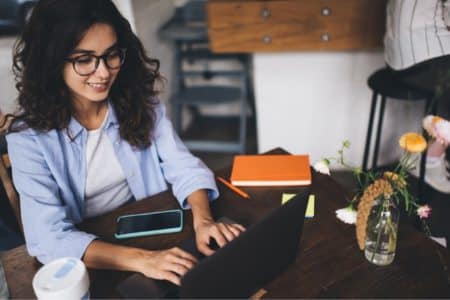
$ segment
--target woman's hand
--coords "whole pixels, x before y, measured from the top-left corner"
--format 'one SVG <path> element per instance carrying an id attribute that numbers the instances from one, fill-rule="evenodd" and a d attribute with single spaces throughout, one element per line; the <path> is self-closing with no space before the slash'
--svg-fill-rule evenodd
<path id="1" fill-rule="evenodd" d="M 180 285 L 180 278 L 197 263 L 197 259 L 193 256 L 177 247 L 160 251 L 142 251 L 141 254 L 136 262 L 138 265 L 138 270 L 144 275 L 151 278 L 167 280 L 177 285 Z"/>
<path id="2" fill-rule="evenodd" d="M 217 223 L 210 219 L 205 219 L 198 222 L 195 227 L 196 238 L 196 242 L 198 250 L 205 255 L 209 256 L 215 252 L 208 246 L 212 237 L 215 240 L 219 247 L 223 247 L 226 243 L 231 241 L 245 231 L 244 227 L 238 224 Z"/>
<path id="3" fill-rule="evenodd" d="M 198 190 L 189 195 L 187 200 L 192 209 L 194 228 L 196 236 L 196 242 L 198 250 L 205 255 L 210 256 L 215 252 L 208 246 L 211 238 L 215 240 L 219 247 L 223 247 L 228 242 L 237 237 L 241 232 L 246 231 L 244 227 L 238 224 L 215 223 L 211 215 L 208 198 L 206 190 Z"/>

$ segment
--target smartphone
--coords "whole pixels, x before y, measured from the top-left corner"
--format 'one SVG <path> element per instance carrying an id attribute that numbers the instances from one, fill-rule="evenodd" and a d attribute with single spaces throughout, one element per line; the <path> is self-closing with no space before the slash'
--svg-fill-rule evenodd
<path id="1" fill-rule="evenodd" d="M 121 239 L 161 234 L 180 232 L 183 226 L 183 215 L 181 210 L 177 209 L 173 210 L 170 210 L 146 213 L 120 216 L 117 220 L 117 224 L 115 236 L 117 239 Z"/>

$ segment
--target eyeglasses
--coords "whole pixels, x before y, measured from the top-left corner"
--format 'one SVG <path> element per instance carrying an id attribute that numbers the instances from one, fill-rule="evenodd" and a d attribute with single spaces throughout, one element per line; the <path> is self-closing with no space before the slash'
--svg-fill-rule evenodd
<path id="1" fill-rule="evenodd" d="M 73 68 L 76 73 L 81 76 L 88 76 L 93 74 L 97 69 L 99 65 L 100 59 L 102 59 L 108 69 L 119 69 L 123 64 L 125 59 L 126 49 L 118 48 L 110 51 L 100 56 L 92 54 L 85 54 L 78 56 L 74 58 L 69 58 L 65 60 L 72 63 Z"/>

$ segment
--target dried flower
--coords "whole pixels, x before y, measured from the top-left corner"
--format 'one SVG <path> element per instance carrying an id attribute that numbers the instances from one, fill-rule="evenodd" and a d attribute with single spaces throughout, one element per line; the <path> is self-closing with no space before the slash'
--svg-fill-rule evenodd
<path id="1" fill-rule="evenodd" d="M 422 205 L 424 206 L 419 206 L 416 211 L 418 216 L 421 218 L 419 219 L 426 219 L 431 215 L 431 211 L 432 211 L 431 207 L 427 205 Z"/>
<path id="2" fill-rule="evenodd" d="M 398 174 L 393 172 L 387 171 L 383 173 L 383 178 L 390 181 L 391 183 L 392 184 L 400 188 L 402 188 L 406 186 L 406 182 L 405 179 Z"/>
<path id="3" fill-rule="evenodd" d="M 365 189 L 359 203 L 357 212 L 356 229 L 356 233 L 358 244 L 361 250 L 363 250 L 365 246 L 366 234 L 367 223 L 370 212 L 375 201 L 378 197 L 382 196 L 385 198 L 391 197 L 394 192 L 393 188 L 387 180 L 383 179 L 377 179 Z"/>

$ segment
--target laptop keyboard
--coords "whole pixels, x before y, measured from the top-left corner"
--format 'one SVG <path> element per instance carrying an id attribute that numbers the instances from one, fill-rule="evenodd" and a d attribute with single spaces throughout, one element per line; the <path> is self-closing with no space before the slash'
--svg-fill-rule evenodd
<path id="1" fill-rule="evenodd" d="M 206 256 L 200 252 L 197 248 L 196 244 L 195 237 L 192 237 L 182 242 L 179 247 L 180 248 L 185 251 L 189 253 L 195 257 L 199 260 L 203 259 Z"/>
<path id="2" fill-rule="evenodd" d="M 179 294 L 180 290 L 178 286 L 166 280 L 159 280 L 148 278 L 140 274 L 134 274 L 126 279 L 118 286 L 118 290 L 122 297 L 127 298 L 179 298 Z M 180 244 L 180 248 L 196 257 L 199 261 L 206 257 L 197 249 L 196 244 L 195 237 L 186 240 Z M 214 250 L 219 249 L 219 245 L 213 239 L 210 244 L 210 248 Z"/>
<path id="3" fill-rule="evenodd" d="M 148 278 L 141 274 L 137 273 L 132 275 L 119 284 L 117 289 L 123 298 L 179 298 L 180 287 L 166 280 L 159 280 Z M 198 250 L 196 245 L 195 236 L 182 242 L 178 247 L 196 257 L 199 262 L 206 257 Z M 212 250 L 218 250 L 220 247 L 214 239 L 211 239 L 209 245 Z M 223 217 L 217 221 L 225 223 L 234 223 L 232 220 L 225 217 Z"/>

